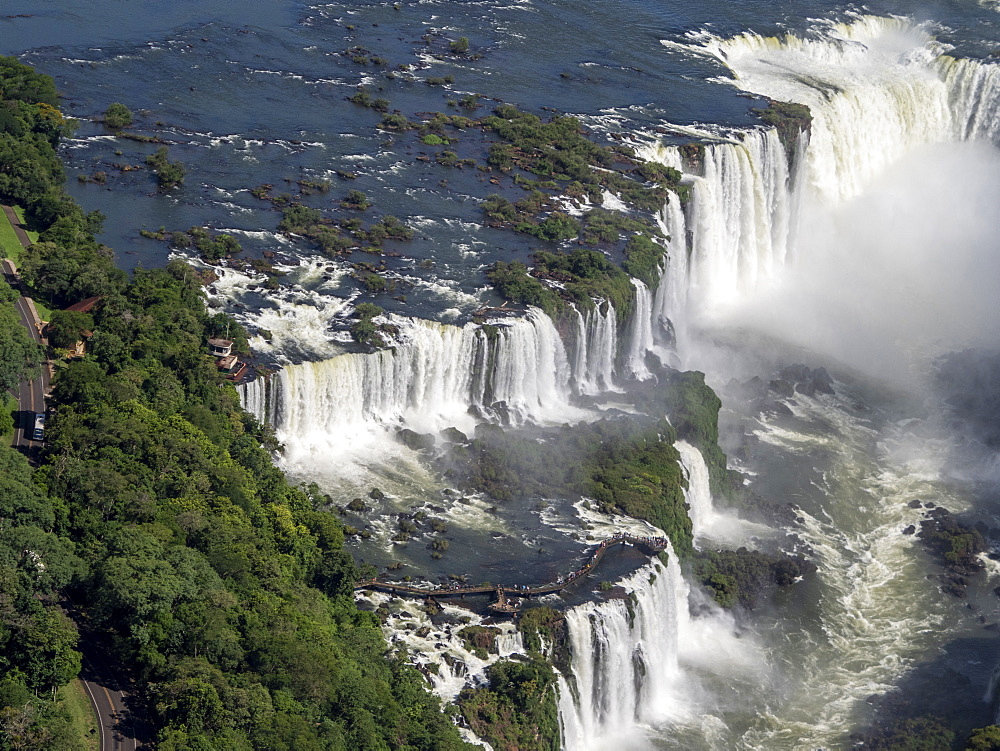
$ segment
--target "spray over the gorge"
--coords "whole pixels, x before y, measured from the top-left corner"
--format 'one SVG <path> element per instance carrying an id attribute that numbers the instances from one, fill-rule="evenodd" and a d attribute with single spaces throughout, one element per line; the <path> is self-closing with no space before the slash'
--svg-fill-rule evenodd
<path id="1" fill-rule="evenodd" d="M 250 375 L 235 386 L 244 409 L 273 430 L 276 464 L 344 525 L 359 574 L 355 601 L 379 618 L 391 652 L 421 670 L 428 688 L 448 704 L 467 741 L 496 749 L 846 749 L 941 732 L 945 749 L 996 719 L 993 671 L 1000 663 L 994 546 L 1000 549 L 995 436 L 986 431 L 997 408 L 1000 280 L 1000 63 L 993 56 L 1000 16 L 987 2 L 952 8 L 944 18 L 916 18 L 889 2 L 858 12 L 796 0 L 765 8 L 637 1 L 610 8 L 563 2 L 271 3 L 272 29 L 221 3 L 197 23 L 156 31 L 138 22 L 115 39 L 67 27 L 66 2 L 50 1 L 61 39 L 45 47 L 27 33 L 19 55 L 56 79 L 74 116 L 94 118 L 112 92 L 142 114 L 136 128 L 188 165 L 185 185 L 162 193 L 124 169 L 101 190 L 88 178 L 68 187 L 83 206 L 106 213 L 105 238 L 124 266 L 182 257 L 202 276 L 211 308 L 231 315 L 248 334 Z M 118 137 L 86 122 L 65 151 L 70 170 L 83 174 L 151 152 L 152 142 Z M 213 258 L 188 227 L 237 238 L 243 250 Z"/>

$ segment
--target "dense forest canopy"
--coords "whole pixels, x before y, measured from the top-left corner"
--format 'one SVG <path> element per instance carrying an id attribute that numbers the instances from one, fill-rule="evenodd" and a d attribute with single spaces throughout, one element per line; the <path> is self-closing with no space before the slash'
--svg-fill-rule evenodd
<path id="1" fill-rule="evenodd" d="M 84 213 L 61 189 L 62 171 L 54 146 L 71 127 L 60 115 L 53 81 L 11 58 L 0 58 L 0 201 L 21 205 L 40 238 L 22 257 L 23 277 L 33 295 L 58 308 L 98 295 L 88 355 L 61 368 L 54 382 L 45 448 L 36 471 L 9 446 L 0 446 L 0 697 L 4 734 L 0 748 L 78 748 L 67 713 L 52 691 L 74 678 L 80 670 L 79 638 L 111 645 L 112 654 L 133 672 L 159 749 L 455 749 L 467 747 L 415 670 L 389 657 L 377 618 L 356 608 L 350 592 L 356 573 L 337 518 L 317 509 L 323 500 L 288 484 L 270 460 L 273 437 L 240 409 L 236 393 L 204 353 L 207 339 L 238 324 L 224 316 L 208 314 L 199 280 L 183 262 L 128 277 L 114 266 L 111 251 L 95 241 L 101 215 Z M 39 357 L 12 311 L 13 294 L 5 285 L 0 291 L 0 376 L 6 389 L 37 369 Z"/>

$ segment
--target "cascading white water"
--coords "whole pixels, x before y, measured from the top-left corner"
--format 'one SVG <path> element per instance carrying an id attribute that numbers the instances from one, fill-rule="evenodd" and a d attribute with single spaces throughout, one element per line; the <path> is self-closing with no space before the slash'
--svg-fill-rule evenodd
<path id="1" fill-rule="evenodd" d="M 572 374 L 564 344 L 550 318 L 537 309 L 532 309 L 525 320 L 516 323 L 503 331 L 497 341 L 492 378 L 481 368 L 483 393 L 491 384 L 493 401 L 504 401 L 520 423 L 527 419 L 542 420 L 567 406 L 572 388 Z M 473 399 L 481 399 L 478 391 Z"/>
<path id="2" fill-rule="evenodd" d="M 673 351 L 679 353 L 685 349 L 687 336 L 686 311 L 688 302 L 689 254 L 687 242 L 687 222 L 680 199 L 674 193 L 657 216 L 660 229 L 668 239 L 666 260 L 662 267 L 660 280 L 653 300 L 653 335 L 661 352 Z M 680 159 L 674 149 L 672 155 Z M 670 167 L 670 160 L 665 160 Z"/>
<path id="3" fill-rule="evenodd" d="M 739 140 L 708 144 L 704 146 L 703 175 L 687 175 L 686 180 L 691 186 L 691 200 L 685 217 L 675 196 L 667 203 L 660 218 L 665 232 L 670 238 L 664 293 L 657 309 L 677 327 L 688 319 L 687 300 L 696 301 L 699 309 L 704 310 L 727 302 L 736 294 L 754 289 L 758 283 L 771 277 L 786 261 L 791 240 L 796 192 L 783 145 L 774 129 L 745 131 Z M 675 148 L 645 148 L 644 157 L 672 166 L 680 160 Z M 691 239 L 691 249 L 686 248 L 688 235 Z"/>
<path id="4" fill-rule="evenodd" d="M 681 673 L 678 660 L 681 636 L 690 620 L 687 602 L 688 588 L 681 575 L 678 562 L 670 550 L 668 565 L 655 561 L 619 583 L 630 593 L 631 604 L 623 599 L 614 599 L 598 604 L 589 603 L 568 610 L 566 619 L 572 659 L 572 674 L 559 682 L 559 706 L 563 748 L 569 751 L 590 751 L 639 741 L 643 734 L 642 726 L 661 724 L 678 715 L 679 705 L 685 702 L 678 692 Z"/>
<path id="5" fill-rule="evenodd" d="M 239 386 L 238 390 L 243 408 L 257 419 L 260 423 L 265 424 L 269 422 L 273 409 L 272 401 L 269 397 L 271 393 L 269 379 L 260 377 Z"/>
<path id="6" fill-rule="evenodd" d="M 923 26 L 901 18 L 865 17 L 843 24 L 831 24 L 811 38 L 771 38 L 749 33 L 726 39 L 699 33 L 691 45 L 665 41 L 664 45 L 716 58 L 732 72 L 734 79 L 722 79 L 747 92 L 808 105 L 813 118 L 807 148 L 800 142 L 795 172 L 789 172 L 788 159 L 775 129 L 748 131 L 723 142 L 705 144 L 702 173 L 685 176 L 693 191 L 686 217 L 666 216 L 674 244 L 683 226 L 690 234 L 691 246 L 686 270 L 677 268 L 684 254 L 671 252 L 668 267 L 668 287 L 681 271 L 686 278 L 672 289 L 670 308 L 662 308 L 677 329 L 696 313 L 710 313 L 769 282 L 791 261 L 797 230 L 805 212 L 828 209 L 860 194 L 873 179 L 917 146 L 978 139 L 1000 142 L 1000 65 L 950 58 Z M 642 156 L 677 168 L 682 162 L 677 148 L 648 145 L 639 151 Z M 808 244 L 797 252 L 809 253 Z"/>
<path id="7" fill-rule="evenodd" d="M 689 297 L 696 297 L 700 304 L 711 306 L 726 299 L 734 291 L 750 289 L 784 263 L 787 247 L 791 194 L 788 188 L 789 175 L 783 147 L 775 130 L 749 131 L 740 144 L 714 144 L 704 147 L 704 177 L 694 179 L 690 220 L 693 242 L 689 267 Z"/>
<path id="8" fill-rule="evenodd" d="M 629 347 L 626 364 L 628 370 L 637 380 L 645 380 L 653 376 L 646 364 L 646 353 L 655 351 L 655 344 L 653 334 L 653 299 L 649 289 L 642 281 L 632 278 L 632 283 L 635 289 L 635 303 L 631 319 Z"/>
<path id="9" fill-rule="evenodd" d="M 578 319 L 574 378 L 580 394 L 592 395 L 616 389 L 614 378 L 617 348 L 617 320 L 614 307 L 607 303 L 598 303 L 594 309 L 587 312 L 586 316 L 577 312 Z"/>
<path id="10" fill-rule="evenodd" d="M 350 436 L 370 423 L 391 424 L 405 423 L 418 430 L 433 430 L 440 420 L 463 415 L 470 406 L 482 403 L 484 393 L 476 368 L 485 355 L 485 336 L 471 325 L 461 328 L 413 319 L 405 325 L 406 342 L 392 350 L 383 350 L 370 354 L 346 354 L 323 361 L 286 366 L 278 373 L 276 407 L 272 418 L 280 436 L 292 441 L 329 436 Z"/>
<path id="11" fill-rule="evenodd" d="M 574 390 L 590 394 L 613 389 L 617 334 L 614 307 L 599 306 L 580 322 L 582 343 L 573 366 L 551 318 L 532 308 L 524 318 L 496 323 L 494 337 L 472 324 L 460 327 L 416 319 L 392 318 L 400 328 L 402 342 L 392 350 L 345 354 L 323 361 L 284 366 L 268 383 L 261 379 L 240 387 L 244 406 L 261 420 L 271 421 L 285 445 L 311 451 L 345 443 L 373 427 L 405 426 L 420 432 L 435 432 L 450 426 L 472 427 L 470 410 L 512 422 L 559 420 L 581 413 L 569 405 Z"/>
<path id="12" fill-rule="evenodd" d="M 694 540 L 696 547 L 715 517 L 710 486 L 708 469 L 700 450 L 683 440 L 677 440 L 674 445 L 680 455 L 680 461 L 688 486 L 685 492 L 685 499 L 689 507 L 688 514 L 692 522 Z"/>
<path id="13" fill-rule="evenodd" d="M 1000 65 L 985 65 L 976 61 L 943 56 L 937 61 L 938 69 L 949 92 L 950 109 L 956 129 L 956 136 L 962 140 L 980 139 L 1000 143 Z"/>

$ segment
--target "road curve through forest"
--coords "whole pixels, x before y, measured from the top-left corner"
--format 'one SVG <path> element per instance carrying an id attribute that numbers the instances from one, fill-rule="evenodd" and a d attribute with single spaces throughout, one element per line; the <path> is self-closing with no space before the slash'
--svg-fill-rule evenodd
<path id="1" fill-rule="evenodd" d="M 80 678 L 89 697 L 97 719 L 100 735 L 100 751 L 134 751 L 140 747 L 135 735 L 132 715 L 127 708 L 127 694 L 122 683 L 91 639 L 82 634 L 79 647 L 83 655 L 83 667 Z M 33 440 L 33 414 L 45 413 L 45 398 L 49 384 L 50 372 L 46 361 L 38 378 L 20 383 L 17 396 L 21 420 L 15 429 L 14 446 L 26 450 L 30 457 L 40 449 L 42 442 Z M 45 344 L 41 335 L 41 324 L 32 300 L 23 295 L 24 289 L 14 263 L 4 258 L 0 264 L 8 285 L 22 293 L 14 303 L 21 322 L 36 343 Z M 32 243 L 11 206 L 2 205 L 2 209 L 22 246 L 26 248 Z"/>

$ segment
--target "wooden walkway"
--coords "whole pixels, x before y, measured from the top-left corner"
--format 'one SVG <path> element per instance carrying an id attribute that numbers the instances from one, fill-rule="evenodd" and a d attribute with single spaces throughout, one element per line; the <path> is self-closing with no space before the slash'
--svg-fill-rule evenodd
<path id="1" fill-rule="evenodd" d="M 362 580 L 356 583 L 354 590 L 371 590 L 418 598 L 463 597 L 469 595 L 496 594 L 502 603 L 501 595 L 517 598 L 537 596 L 558 592 L 568 587 L 592 571 L 610 548 L 619 545 L 631 545 L 641 549 L 649 555 L 655 555 L 667 548 L 668 542 L 665 538 L 645 537 L 638 537 L 625 534 L 617 534 L 599 544 L 585 564 L 577 570 L 550 583 L 534 587 L 494 585 L 490 584 L 473 586 L 456 585 L 436 587 L 425 587 L 394 581 L 385 581 L 377 579 Z"/>

